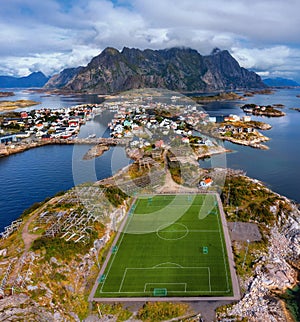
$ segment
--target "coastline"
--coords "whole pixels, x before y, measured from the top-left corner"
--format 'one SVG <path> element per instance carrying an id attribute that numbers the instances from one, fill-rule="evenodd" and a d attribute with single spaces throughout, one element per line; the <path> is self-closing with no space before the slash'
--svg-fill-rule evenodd
<path id="1" fill-rule="evenodd" d="M 257 259 L 255 266 L 255 271 L 252 267 L 250 276 L 239 277 L 242 291 L 242 296 L 241 300 L 234 302 L 224 310 L 217 311 L 217 317 L 222 321 L 233 316 L 249 317 L 251 316 L 255 319 L 267 318 L 272 316 L 274 308 L 276 309 L 278 321 L 285 321 L 281 319 L 288 313 L 282 303 L 282 299 L 270 304 L 268 297 L 273 297 L 277 295 L 272 290 L 279 290 L 279 294 L 283 294 L 287 288 L 290 288 L 297 283 L 295 269 L 289 265 L 290 261 L 296 260 L 299 252 L 299 246 L 296 239 L 299 234 L 294 230 L 297 226 L 297 218 L 300 213 L 298 208 L 288 199 L 278 194 L 274 193 L 263 185 L 260 181 L 242 175 L 241 177 L 253 184 L 261 191 L 267 191 L 276 197 L 276 200 L 283 200 L 287 207 L 291 207 L 291 211 L 288 216 L 283 214 L 278 218 L 278 223 L 270 226 L 268 236 L 268 245 L 267 249 L 255 255 Z M 27 217 L 23 217 L 23 222 L 21 227 L 23 237 L 25 228 L 29 229 L 29 224 L 37 214 L 40 214 L 49 204 L 56 205 L 60 205 L 65 198 L 68 203 L 67 195 L 72 195 L 71 191 L 79 191 L 84 188 L 78 188 L 72 189 L 60 197 L 51 198 L 47 203 L 42 205 Z M 172 183 L 172 186 L 168 180 L 172 180 L 169 176 L 163 187 L 157 187 L 157 192 L 176 191 L 181 192 L 186 191 L 187 193 L 191 189 Z M 90 251 L 85 257 L 89 259 L 89 264 L 86 273 L 90 274 L 97 266 L 97 260 Z M 91 187 L 99 187 L 106 183 L 110 184 L 115 181 L 113 176 L 99 182 L 95 182 Z M 108 230 L 105 235 L 105 242 L 102 247 L 111 245 L 111 235 Z M 58 264 L 57 269 L 61 270 L 63 263 L 54 258 L 52 261 Z M 5 297 L 5 301 L 9 299 L 11 304 L 19 295 L 14 295 L 14 297 Z M 68 313 L 63 305 L 59 309 L 60 314 L 64 314 Z M 36 239 L 41 235 L 34 235 L 32 226 L 30 226 L 32 236 Z M 227 225 L 230 220 L 226 214 L 226 220 L 223 224 Z M 122 168 L 116 175 L 119 176 L 126 168 Z M 31 249 L 25 257 L 33 254 Z M 238 175 L 234 170 L 230 175 Z M 112 227 L 109 221 L 106 227 Z M 235 246 L 236 241 L 230 237 Z M 37 268 L 41 265 L 36 262 Z M 28 244 L 26 249 L 29 249 L 30 244 Z M 125 215 L 123 210 L 121 217 Z M 250 255 L 254 251 L 249 251 Z M 284 276 L 288 276 L 287 280 Z"/>
<path id="2" fill-rule="evenodd" d="M 252 297 L 253 294 L 250 292 L 254 292 L 258 284 L 266 281 L 260 280 L 261 279 L 254 280 L 255 279 L 245 282 L 245 285 L 249 286 L 249 292 L 244 294 L 249 294 L 248 296 L 248 301 L 251 297 L 254 301 L 256 300 L 254 296 L 254 300 Z M 246 305 L 250 305 L 251 307 L 251 302 L 247 302 L 246 300 L 233 312 L 238 312 L 238 309 L 243 308 L 241 309 L 246 310 Z M 208 157 L 214 154 L 223 153 L 223 152 L 217 152 L 208 155 L 206 154 L 200 154 L 199 158 L 206 157 Z M 263 293 L 266 297 L 273 293 L 270 291 L 270 289 L 264 289 L 264 293 Z M 46 142 L 40 146 L 43 146 L 49 144 L 75 144 L 73 143 L 52 143 L 44 141 Z M 19 151 L 13 153 L 17 153 L 25 151 L 26 149 Z M 237 142 L 232 142 L 236 144 L 242 144 Z M 229 150 L 225 151 L 224 152 L 232 152 Z M 279 235 L 275 235 L 275 231 L 274 234 L 275 238 L 277 236 Z M 31 147 L 27 149 L 34 148 L 35 147 Z M 107 178 L 108 181 L 111 178 Z M 278 197 L 283 197 L 279 195 L 278 195 Z M 282 253 L 278 255 L 282 256 Z M 264 262 L 262 265 L 265 266 Z M 246 144 L 244 144 L 248 146 L 250 145 Z M 120 171 L 124 170 L 124 168 L 121 170 Z M 38 147 L 40 147 L 39 146 L 35 146 Z M 258 309 L 257 306 L 256 309 Z M 254 147 L 257 148 L 259 147 Z M 262 271 L 257 271 L 260 272 Z"/>
<path id="3" fill-rule="evenodd" d="M 18 100 L 16 101 L 0 101 L 0 112 L 13 111 L 20 108 L 24 108 L 34 106 L 40 104 L 40 102 L 38 102 L 30 100 Z"/>
<path id="4" fill-rule="evenodd" d="M 11 155 L 24 152 L 31 149 L 42 147 L 48 145 L 74 145 L 75 143 L 70 140 L 63 140 L 55 139 L 57 140 L 41 141 L 37 141 L 29 143 L 25 143 L 14 145 L 15 144 L 9 145 L 4 145 L 0 146 L 0 158 L 3 157 L 7 157 Z"/>
<path id="5" fill-rule="evenodd" d="M 269 150 L 270 148 L 266 145 L 262 144 L 261 142 L 269 141 L 269 138 L 265 137 L 250 141 L 245 140 L 241 140 L 229 137 L 227 137 L 225 138 L 220 136 L 219 139 L 224 140 L 222 141 L 227 141 L 231 142 L 235 144 L 246 146 L 263 150 Z"/>

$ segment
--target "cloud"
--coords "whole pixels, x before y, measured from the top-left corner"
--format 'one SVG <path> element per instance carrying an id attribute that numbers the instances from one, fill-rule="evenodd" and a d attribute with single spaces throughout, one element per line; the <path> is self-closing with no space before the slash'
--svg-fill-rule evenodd
<path id="1" fill-rule="evenodd" d="M 160 0 L 159 5 L 149 0 L 64 0 L 11 0 L 1 2 L 0 19 L 0 74 L 8 73 L 19 75 L 39 69 L 50 75 L 66 67 L 73 67 L 86 64 L 89 60 L 107 46 L 112 46 L 122 50 L 123 46 L 158 49 L 175 46 L 187 46 L 197 49 L 203 54 L 207 54 L 215 47 L 227 49 L 234 55 L 242 66 L 253 69 L 261 73 L 291 73 L 295 75 L 300 72 L 299 52 L 300 40 L 298 33 L 300 22 L 298 15 L 300 4 L 297 0 L 225 0 L 200 1 L 196 0 Z"/>
<path id="2" fill-rule="evenodd" d="M 276 77 L 282 77 L 293 78 L 298 79 L 300 72 L 300 49 L 290 48 L 286 46 L 273 46 L 275 47 L 263 48 L 232 48 L 232 54 L 243 67 L 254 70 L 261 76 Z"/>

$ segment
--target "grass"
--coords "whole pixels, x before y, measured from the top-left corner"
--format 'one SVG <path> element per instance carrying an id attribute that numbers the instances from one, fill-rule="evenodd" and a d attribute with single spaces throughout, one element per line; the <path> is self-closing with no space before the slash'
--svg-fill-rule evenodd
<path id="1" fill-rule="evenodd" d="M 189 306 L 186 304 L 181 303 L 159 302 L 149 302 L 144 304 L 142 308 L 138 311 L 137 317 L 143 321 L 155 322 L 169 320 L 175 317 L 186 315 L 190 310 Z"/>
<path id="2" fill-rule="evenodd" d="M 96 297 L 129 297 L 154 296 L 154 289 L 167 289 L 167 296 L 227 296 L 232 295 L 232 289 L 228 263 L 226 249 L 217 201 L 215 195 L 187 195 L 167 196 L 160 195 L 152 197 L 139 197 L 129 213 L 125 228 L 125 232 L 121 233 L 114 248 L 112 248 L 112 255 L 105 269 L 104 274 L 96 292 Z M 208 254 L 204 253 L 207 246 Z"/>

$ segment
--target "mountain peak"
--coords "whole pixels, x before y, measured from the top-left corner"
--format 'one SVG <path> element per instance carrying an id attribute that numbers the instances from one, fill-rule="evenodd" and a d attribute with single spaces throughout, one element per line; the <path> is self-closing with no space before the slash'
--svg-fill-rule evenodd
<path id="1" fill-rule="evenodd" d="M 49 77 L 46 77 L 42 72 L 38 71 L 39 72 L 33 72 L 27 76 L 21 77 L 4 76 L 0 76 L 0 88 L 15 88 L 19 87 L 20 88 L 39 87 L 43 87 L 49 79 Z"/>
<path id="2" fill-rule="evenodd" d="M 101 54 L 117 55 L 121 53 L 115 48 L 111 47 L 108 47 L 104 49 Z"/>
<path id="3" fill-rule="evenodd" d="M 216 47 L 212 50 L 211 55 L 215 55 L 220 53 L 223 51 L 217 47 Z"/>

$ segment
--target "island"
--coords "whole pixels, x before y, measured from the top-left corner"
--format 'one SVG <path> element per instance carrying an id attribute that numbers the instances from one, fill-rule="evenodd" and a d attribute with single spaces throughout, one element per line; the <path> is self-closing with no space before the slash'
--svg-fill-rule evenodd
<path id="1" fill-rule="evenodd" d="M 286 115 L 285 113 L 281 111 L 274 108 L 275 107 L 270 105 L 266 106 L 262 106 L 254 104 L 246 104 L 241 107 L 241 109 L 246 113 L 247 113 L 260 116 L 275 117 L 281 117 Z"/>
<path id="2" fill-rule="evenodd" d="M 189 146 L 192 150 L 191 156 L 194 155 L 195 163 L 198 159 L 229 151 L 218 143 L 216 139 L 225 140 L 259 149 L 269 149 L 263 143 L 270 139 L 262 134 L 257 130 L 267 130 L 272 127 L 265 123 L 251 120 L 249 116 L 241 117 L 234 115 L 230 115 L 224 118 L 224 122 L 218 123 L 203 110 L 186 97 L 169 96 L 165 99 L 163 94 L 152 90 L 141 95 L 138 91 L 108 98 L 101 104 L 85 104 L 66 109 L 52 110 L 44 108 L 37 110 L 5 113 L 0 116 L 0 121 L 2 132 L 0 139 L 0 156 L 6 156 L 33 148 L 51 144 L 89 144 L 96 145 L 87 152 L 84 158 L 86 160 L 100 156 L 112 146 L 123 145 L 127 147 L 126 151 L 130 157 L 135 154 L 137 149 L 149 152 L 156 149 L 161 145 L 169 145 L 173 141 L 178 141 L 179 146 Z M 80 127 L 100 113 L 115 113 L 108 125 L 110 129 L 110 136 L 116 141 L 98 138 L 78 138 Z M 196 137 L 193 131 L 198 133 Z"/>
<path id="3" fill-rule="evenodd" d="M 269 147 L 261 143 L 269 141 L 269 138 L 258 131 L 259 130 L 268 130 L 272 128 L 269 124 L 263 122 L 255 121 L 251 120 L 250 116 L 241 117 L 237 115 L 231 114 L 228 116 L 224 117 L 224 121 L 219 123 L 207 123 L 204 125 L 198 125 L 196 129 L 213 137 L 219 139 L 229 141 L 236 144 L 248 146 L 255 148 L 267 150 Z"/>
<path id="4" fill-rule="evenodd" d="M 267 88 L 265 89 L 253 91 L 248 91 L 244 93 L 244 96 L 247 97 L 252 97 L 256 95 L 271 95 L 275 93 L 275 91 L 276 90 Z"/>
<path id="5" fill-rule="evenodd" d="M 98 144 L 89 149 L 83 157 L 83 160 L 90 160 L 98 157 L 102 155 L 105 151 L 109 150 L 109 146 L 101 144 Z"/>
<path id="6" fill-rule="evenodd" d="M 38 102 L 31 100 L 19 100 L 15 101 L 0 101 L 0 111 L 13 110 L 21 108 L 24 108 L 40 104 L 40 102 Z"/>
<path id="7" fill-rule="evenodd" d="M 294 110 L 300 112 L 300 108 L 290 108 L 290 110 Z"/>
<path id="8" fill-rule="evenodd" d="M 200 103 L 206 103 L 216 101 L 236 100 L 245 100 L 245 97 L 241 96 L 234 92 L 222 92 L 216 95 L 209 96 L 191 96 L 190 98 L 194 100 L 195 102 Z"/>
<path id="9" fill-rule="evenodd" d="M 13 92 L 4 92 L 0 91 L 0 97 L 8 97 L 13 96 L 16 94 Z"/>

